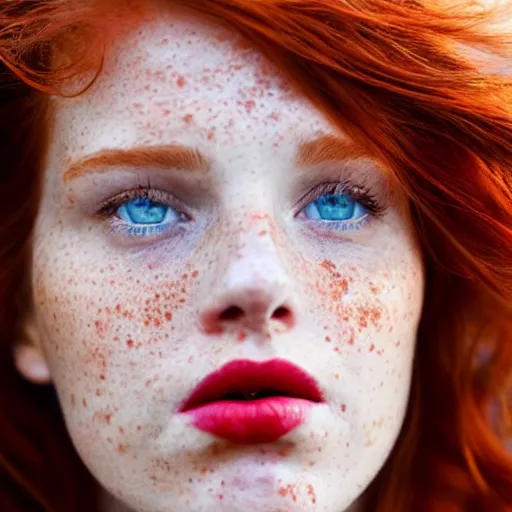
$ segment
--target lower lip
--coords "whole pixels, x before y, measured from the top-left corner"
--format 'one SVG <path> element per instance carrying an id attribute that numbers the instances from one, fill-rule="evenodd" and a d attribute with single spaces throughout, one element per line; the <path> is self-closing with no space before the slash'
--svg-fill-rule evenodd
<path id="1" fill-rule="evenodd" d="M 249 401 L 224 401 L 214 402 L 198 407 L 187 412 L 193 419 L 193 424 L 197 429 L 227 440 L 235 444 L 251 444 L 272 443 L 301 425 L 306 421 L 308 412 L 315 403 L 306 400 L 283 397 L 270 397 L 264 399 Z"/>

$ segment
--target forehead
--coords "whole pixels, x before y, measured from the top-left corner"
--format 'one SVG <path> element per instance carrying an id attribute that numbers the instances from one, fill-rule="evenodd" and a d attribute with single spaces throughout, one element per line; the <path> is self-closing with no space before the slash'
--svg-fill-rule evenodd
<path id="1" fill-rule="evenodd" d="M 287 138 L 306 139 L 332 130 L 326 119 L 303 97 L 297 95 L 288 80 L 262 55 L 250 47 L 234 32 L 186 13 L 170 11 L 147 19 L 115 41 L 109 49 L 101 74 L 95 84 L 77 99 L 57 99 L 57 125 L 66 140 L 62 146 L 72 154 L 101 150 L 104 146 L 128 147 L 137 144 L 156 144 L 176 142 L 199 146 L 204 144 L 246 149 L 252 144 L 275 147 Z"/>

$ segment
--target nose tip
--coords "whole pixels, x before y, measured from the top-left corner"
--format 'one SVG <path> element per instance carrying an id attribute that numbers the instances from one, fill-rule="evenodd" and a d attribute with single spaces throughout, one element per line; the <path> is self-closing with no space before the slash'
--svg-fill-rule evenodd
<path id="1" fill-rule="evenodd" d="M 287 330 L 292 329 L 295 324 L 295 316 L 291 304 L 287 301 L 277 300 L 273 294 L 265 293 L 260 290 L 247 290 L 247 292 L 224 298 L 223 304 L 206 312 L 203 316 L 203 324 L 208 332 L 222 331 L 230 326 L 246 328 L 255 331 L 264 331 L 273 325 Z"/>

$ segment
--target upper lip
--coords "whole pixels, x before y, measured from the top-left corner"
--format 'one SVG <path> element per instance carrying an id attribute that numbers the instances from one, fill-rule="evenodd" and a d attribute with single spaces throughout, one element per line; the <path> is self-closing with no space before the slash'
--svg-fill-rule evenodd
<path id="1" fill-rule="evenodd" d="M 324 401 L 322 394 L 314 378 L 297 366 L 285 360 L 279 359 L 274 359 L 264 362 L 257 362 L 249 360 L 236 360 L 226 364 L 204 378 L 192 392 L 180 408 L 180 412 L 184 412 L 212 402 L 223 400 L 239 400 L 255 398 L 259 396 L 284 396 L 306 400 L 319 403 Z"/>

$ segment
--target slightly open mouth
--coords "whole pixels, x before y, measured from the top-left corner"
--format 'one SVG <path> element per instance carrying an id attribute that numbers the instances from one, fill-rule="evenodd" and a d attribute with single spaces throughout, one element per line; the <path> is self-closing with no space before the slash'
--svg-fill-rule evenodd
<path id="1" fill-rule="evenodd" d="M 251 401 L 263 399 L 273 397 L 281 397 L 302 398 L 306 398 L 278 390 L 264 390 L 252 391 L 235 391 L 228 393 L 214 401 Z"/>
<path id="2" fill-rule="evenodd" d="M 262 363 L 244 360 L 231 362 L 205 378 L 195 389 L 180 409 L 182 413 L 214 402 L 225 402 L 229 401 L 248 402 L 261 400 L 274 397 L 293 398 L 319 403 L 324 401 L 321 393 L 314 379 L 298 367 L 286 361 L 276 359 Z"/>

